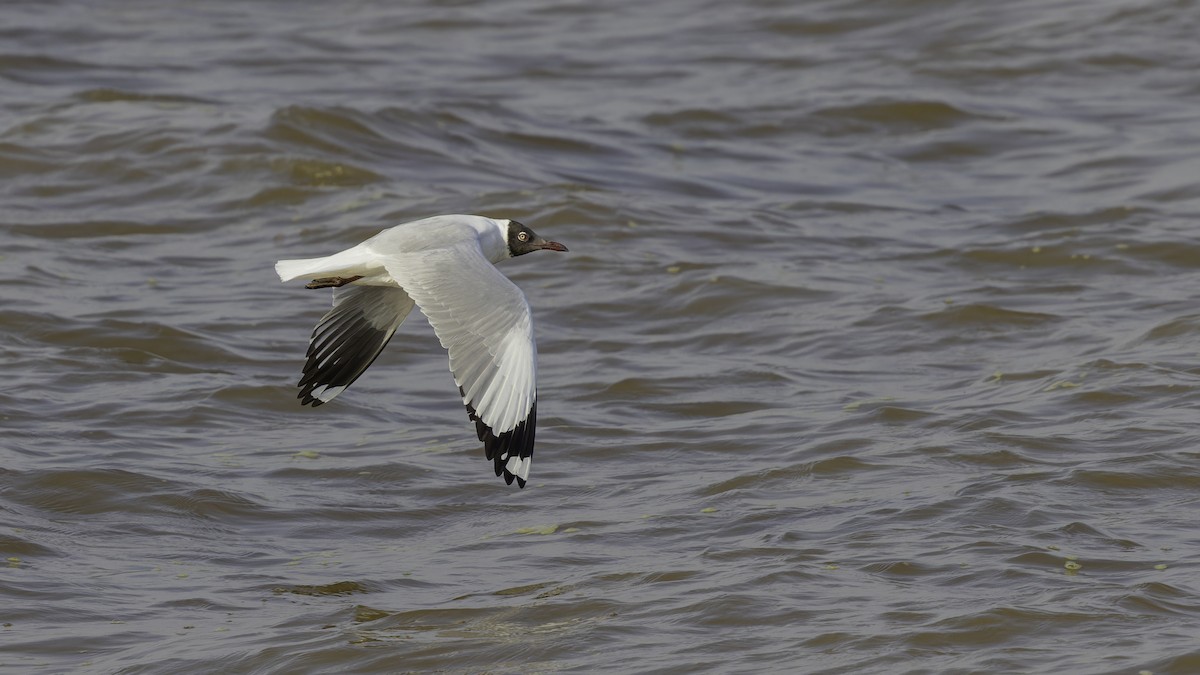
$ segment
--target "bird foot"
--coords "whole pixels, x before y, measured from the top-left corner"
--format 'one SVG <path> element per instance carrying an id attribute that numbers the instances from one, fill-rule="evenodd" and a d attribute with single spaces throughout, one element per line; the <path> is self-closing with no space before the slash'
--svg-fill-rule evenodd
<path id="1" fill-rule="evenodd" d="M 318 278 L 307 284 L 304 288 L 312 289 L 316 289 L 334 287 L 340 287 L 363 278 L 361 275 L 360 276 L 342 277 L 332 277 Z"/>

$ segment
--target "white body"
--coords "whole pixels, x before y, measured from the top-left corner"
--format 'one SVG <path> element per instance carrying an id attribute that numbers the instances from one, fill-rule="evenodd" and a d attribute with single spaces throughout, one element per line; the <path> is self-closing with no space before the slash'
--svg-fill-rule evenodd
<path id="1" fill-rule="evenodd" d="M 509 257 L 505 229 L 507 221 L 497 221 L 486 217 L 469 215 L 442 215 L 406 223 L 390 228 L 351 248 L 326 257 L 278 261 L 274 268 L 283 282 L 302 278 L 365 276 L 356 284 L 396 286 L 382 261 L 384 256 L 407 253 L 417 253 L 475 239 L 482 254 L 489 262 L 496 263 Z"/>

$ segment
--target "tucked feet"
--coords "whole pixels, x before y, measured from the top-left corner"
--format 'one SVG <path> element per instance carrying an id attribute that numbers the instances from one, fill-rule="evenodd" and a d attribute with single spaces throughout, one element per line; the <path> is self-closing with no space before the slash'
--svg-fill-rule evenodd
<path id="1" fill-rule="evenodd" d="M 304 288 L 312 289 L 316 289 L 334 287 L 340 287 L 363 278 L 361 275 L 349 277 L 332 277 L 318 278 L 307 284 Z"/>

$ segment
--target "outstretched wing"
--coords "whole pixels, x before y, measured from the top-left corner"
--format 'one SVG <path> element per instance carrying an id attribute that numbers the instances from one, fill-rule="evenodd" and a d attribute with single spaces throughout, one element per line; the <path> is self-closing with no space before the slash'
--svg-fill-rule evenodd
<path id="1" fill-rule="evenodd" d="M 371 365 L 414 306 L 413 300 L 402 288 L 352 284 L 334 289 L 333 307 L 315 327 L 309 344 L 298 396 L 303 404 L 318 406 L 333 399 L 352 383 Z"/>
<path id="2" fill-rule="evenodd" d="M 536 349 L 529 306 L 522 292 L 484 257 L 476 241 L 470 241 L 448 248 L 424 251 L 417 255 L 380 256 L 388 272 L 407 292 L 428 318 L 443 347 L 448 350 L 450 368 L 488 459 L 493 460 L 496 474 L 524 488 L 529 473 L 536 427 Z"/>

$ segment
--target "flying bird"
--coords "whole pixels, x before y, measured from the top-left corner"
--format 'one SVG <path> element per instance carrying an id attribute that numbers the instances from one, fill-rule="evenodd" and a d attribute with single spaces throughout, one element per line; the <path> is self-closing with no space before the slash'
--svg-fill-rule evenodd
<path id="1" fill-rule="evenodd" d="M 530 310 L 522 291 L 494 267 L 495 263 L 539 250 L 567 252 L 567 246 L 544 239 L 518 221 L 470 215 L 442 215 L 394 226 L 353 247 L 326 257 L 278 261 L 274 268 L 282 281 L 309 278 L 308 289 L 333 288 L 333 308 L 318 322 L 311 336 L 297 395 L 303 405 L 319 406 L 340 394 L 371 365 L 415 305 L 422 310 L 449 356 L 449 366 L 487 458 L 493 461 L 496 475 L 523 488 L 528 478 L 534 446 L 537 407 L 536 392 L 536 348 Z"/>

